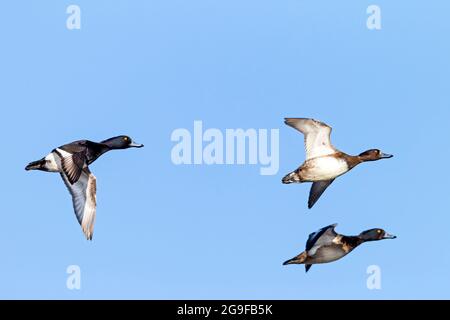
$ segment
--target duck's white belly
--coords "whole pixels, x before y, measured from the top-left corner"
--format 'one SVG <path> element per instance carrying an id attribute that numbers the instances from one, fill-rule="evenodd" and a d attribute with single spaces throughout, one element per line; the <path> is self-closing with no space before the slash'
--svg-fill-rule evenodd
<path id="1" fill-rule="evenodd" d="M 330 156 L 326 156 L 324 157 L 320 157 L 308 160 L 305 164 L 303 169 L 301 173 L 304 180 L 309 181 L 319 181 L 330 180 L 335 178 L 345 173 L 349 170 L 347 162 L 345 160 Z"/>

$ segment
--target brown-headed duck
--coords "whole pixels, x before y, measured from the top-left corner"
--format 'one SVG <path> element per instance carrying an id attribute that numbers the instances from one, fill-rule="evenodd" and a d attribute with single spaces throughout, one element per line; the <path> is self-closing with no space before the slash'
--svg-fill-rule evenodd
<path id="1" fill-rule="evenodd" d="M 313 119 L 299 118 L 286 118 L 285 123 L 304 134 L 304 142 L 306 150 L 306 161 L 296 170 L 285 176 L 282 180 L 283 184 L 313 182 L 310 192 L 308 206 L 311 209 L 323 193 L 336 178 L 346 173 L 358 165 L 364 162 L 375 161 L 393 157 L 392 155 L 386 154 L 377 149 L 370 149 L 356 156 L 352 156 L 338 150 L 331 144 L 330 137 L 332 129 L 326 124 Z"/>

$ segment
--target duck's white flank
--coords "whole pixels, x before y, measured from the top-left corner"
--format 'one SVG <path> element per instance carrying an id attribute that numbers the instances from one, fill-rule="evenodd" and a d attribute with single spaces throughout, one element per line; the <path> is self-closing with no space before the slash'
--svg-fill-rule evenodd
<path id="1" fill-rule="evenodd" d="M 349 170 L 347 162 L 341 158 L 337 158 L 333 156 L 325 156 L 323 157 L 319 157 L 308 160 L 305 163 L 305 167 L 309 169 L 302 172 L 302 178 L 308 181 L 314 182 L 317 181 L 324 181 L 333 179 L 345 173 Z"/>
<path id="2" fill-rule="evenodd" d="M 46 162 L 45 166 L 48 171 L 51 172 L 61 172 L 61 162 L 59 158 L 55 153 L 56 152 L 52 152 L 45 157 Z"/>

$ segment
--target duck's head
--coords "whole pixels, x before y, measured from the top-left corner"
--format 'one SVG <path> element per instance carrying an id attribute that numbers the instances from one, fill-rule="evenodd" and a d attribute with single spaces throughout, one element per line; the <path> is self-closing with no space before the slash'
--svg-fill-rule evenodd
<path id="1" fill-rule="evenodd" d="M 390 154 L 386 154 L 382 152 L 378 149 L 370 149 L 360 154 L 359 157 L 362 161 L 376 161 L 382 159 L 386 159 L 391 158 L 394 156 Z"/>
<path id="2" fill-rule="evenodd" d="M 375 228 L 376 229 L 372 229 L 362 232 L 359 236 L 359 238 L 365 242 L 370 241 L 377 241 L 387 239 L 396 239 L 397 237 L 393 235 L 389 234 L 384 230 L 383 229 Z"/>
<path id="3" fill-rule="evenodd" d="M 139 144 L 134 142 L 129 136 L 122 135 L 120 136 L 115 137 L 102 141 L 101 143 L 106 145 L 111 149 L 119 149 L 136 148 L 140 148 L 144 146 L 143 144 Z"/>

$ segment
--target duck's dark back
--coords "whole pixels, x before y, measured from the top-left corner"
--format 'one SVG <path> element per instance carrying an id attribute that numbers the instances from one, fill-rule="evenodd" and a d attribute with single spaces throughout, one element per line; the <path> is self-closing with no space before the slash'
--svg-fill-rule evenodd
<path id="1" fill-rule="evenodd" d="M 84 156 L 88 165 L 94 162 L 96 159 L 109 150 L 108 146 L 104 144 L 98 143 L 92 141 L 86 140 L 78 140 L 62 146 L 58 148 L 72 154 L 78 153 L 82 153 Z"/>

